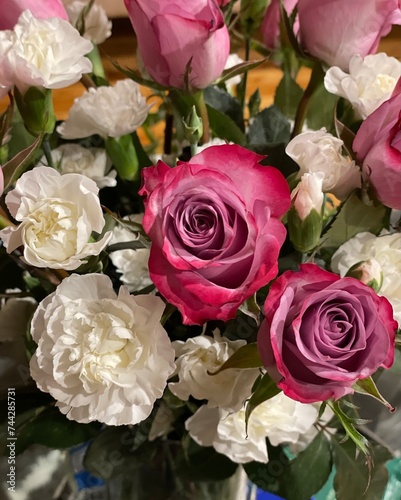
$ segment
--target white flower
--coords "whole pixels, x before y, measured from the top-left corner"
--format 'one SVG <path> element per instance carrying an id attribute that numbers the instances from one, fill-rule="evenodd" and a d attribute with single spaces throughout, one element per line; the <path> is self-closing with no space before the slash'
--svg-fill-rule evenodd
<path id="1" fill-rule="evenodd" d="M 0 100 L 4 97 L 13 86 L 13 80 L 9 66 L 7 63 L 7 54 L 13 45 L 15 36 L 13 32 L 9 30 L 0 31 Z"/>
<path id="2" fill-rule="evenodd" d="M 265 440 L 266 436 L 274 447 L 282 443 L 296 443 L 301 436 L 311 428 L 318 416 L 318 410 L 312 404 L 302 404 L 287 397 L 282 392 L 256 407 L 249 418 L 247 431 L 245 425 L 245 407 L 234 413 L 229 413 L 221 409 L 208 407 L 204 405 L 191 417 L 185 423 L 186 428 L 193 439 L 201 446 L 213 446 L 216 451 L 227 456 L 235 463 L 247 463 L 253 461 L 267 463 L 269 459 Z"/>
<path id="3" fill-rule="evenodd" d="M 150 249 L 146 248 L 130 249 L 118 250 L 110 253 L 110 258 L 113 264 L 122 275 L 121 280 L 131 292 L 140 290 L 153 284 L 149 275 L 148 262 L 150 253 Z M 119 224 L 113 228 L 112 238 L 110 244 L 135 241 L 137 237 L 133 232 Z M 124 218 L 133 222 L 142 223 L 143 214 L 137 214 Z"/>
<path id="4" fill-rule="evenodd" d="M 135 131 L 146 119 L 149 107 L 140 91 L 139 85 L 131 80 L 127 79 L 117 82 L 113 87 L 103 86 L 96 89 L 92 88 L 76 99 L 70 110 L 68 119 L 57 128 L 60 135 L 66 139 L 73 139 L 86 137 L 94 134 L 98 134 L 105 138 L 110 137 L 117 138 Z"/>
<path id="5" fill-rule="evenodd" d="M 303 174 L 300 181 L 296 187 L 291 193 L 291 197 L 294 207 L 298 214 L 301 220 L 304 220 L 314 208 L 320 215 L 324 198 L 322 187 L 324 178 L 324 174 L 320 172 L 315 173 L 307 173 Z"/>
<path id="6" fill-rule="evenodd" d="M 122 286 L 117 297 L 109 277 L 99 274 L 73 275 L 63 281 L 56 290 L 41 302 L 33 318 L 31 331 L 38 348 L 31 360 L 31 374 L 40 390 L 50 393 L 57 401 L 57 406 L 70 419 L 85 423 L 96 420 L 111 425 L 136 424 L 148 417 L 152 410 L 155 400 L 162 396 L 168 378 L 174 370 L 174 352 L 167 334 L 159 322 L 165 306 L 160 298 L 151 295 L 131 296 L 126 288 Z"/>
<path id="7" fill-rule="evenodd" d="M 343 199 L 354 189 L 361 186 L 361 175 L 358 166 L 351 160 L 342 156 L 341 151 L 343 145 L 343 141 L 334 137 L 323 128 L 318 131 L 312 132 L 305 132 L 298 135 L 290 141 L 286 148 L 286 152 L 300 167 L 298 179 L 306 172 L 313 173 L 321 172 L 324 174 L 323 191 L 332 193 L 340 199 Z"/>
<path id="8" fill-rule="evenodd" d="M 233 53 L 228 56 L 224 69 L 225 70 L 232 68 L 235 66 L 244 62 L 245 61 L 236 54 L 237 53 Z M 237 75 L 229 79 L 225 82 L 227 88 L 230 93 L 232 93 L 233 89 L 234 86 L 238 85 L 241 81 L 241 75 Z"/>
<path id="9" fill-rule="evenodd" d="M 71 143 L 62 145 L 55 149 L 51 153 L 54 164 L 59 169 L 62 174 L 73 173 L 78 173 L 86 176 L 95 181 L 99 189 L 106 187 L 112 187 L 116 185 L 116 178 L 117 172 L 111 169 L 111 161 L 108 157 L 105 150 L 101 148 L 85 148 L 78 144 Z M 40 161 L 41 164 L 48 165 L 46 157 L 44 155 Z"/>
<path id="10" fill-rule="evenodd" d="M 83 74 L 92 71 L 92 65 L 88 58 L 83 57 L 94 48 L 89 41 L 80 36 L 78 32 L 69 22 L 55 17 L 44 20 L 35 19 L 30 11 L 26 10 L 21 15 L 14 29 L 14 38 L 13 45 L 7 53 L 5 63 L 8 67 L 8 71 L 12 74 L 13 82 L 23 94 L 30 86 L 42 87 L 53 89 L 63 88 L 79 81 Z"/>
<path id="11" fill-rule="evenodd" d="M 259 369 L 227 369 L 216 375 L 209 375 L 208 371 L 212 373 L 217 371 L 231 355 L 247 342 L 243 340 L 232 341 L 220 336 L 219 332 L 215 329 L 213 338 L 202 335 L 184 341 L 177 341 L 173 342 L 177 358 L 176 362 L 177 368 L 176 373 L 179 378 L 179 382 L 170 383 L 169 387 L 172 393 L 182 400 L 187 400 L 190 395 L 199 400 L 208 399 L 208 407 L 221 407 L 236 411 L 241 407 L 246 398 L 250 397 L 252 386 L 259 374 Z"/>
<path id="12" fill-rule="evenodd" d="M 102 43 L 111 36 L 112 23 L 108 18 L 105 9 L 100 5 L 95 2 L 90 8 L 84 20 L 85 29 L 83 34 L 84 38 L 88 39 L 94 44 L 98 45 Z M 82 12 L 88 5 L 90 1 L 73 0 L 72 1 L 64 2 L 67 14 L 72 25 L 75 26 L 80 17 Z"/>
<path id="13" fill-rule="evenodd" d="M 401 233 L 387 234 L 376 236 L 368 232 L 361 232 L 349 240 L 341 246 L 335 253 L 332 258 L 331 265 L 333 271 L 339 274 L 343 277 L 348 271 L 350 267 L 361 261 L 371 259 L 375 259 L 381 267 L 383 274 L 383 282 L 379 294 L 387 298 L 393 307 L 394 313 L 394 317 L 401 328 L 401 280 L 397 278 L 401 275 Z"/>
<path id="14" fill-rule="evenodd" d="M 106 233 L 98 242 L 89 243 L 92 232 L 101 233 L 105 224 L 98 196 L 98 189 L 93 180 L 79 174 L 67 174 L 63 176 L 50 167 L 35 167 L 34 169 L 23 174 L 18 180 L 15 188 L 6 195 L 6 203 L 11 214 L 16 220 L 22 222 L 16 227 L 8 227 L 2 230 L 0 234 L 8 253 L 23 245 L 23 254 L 25 261 L 34 266 L 70 270 L 78 268 L 88 256 L 97 255 L 104 249 L 111 237 L 111 232 Z"/>
<path id="15" fill-rule="evenodd" d="M 384 102 L 389 99 L 401 74 L 401 63 L 393 57 L 389 57 L 386 53 L 370 54 L 363 58 L 356 53 L 350 60 L 349 75 L 337 67 L 331 67 L 327 72 L 324 79 L 324 84 L 328 92 L 347 99 L 352 105 L 362 119 L 364 119 L 372 113 Z"/>

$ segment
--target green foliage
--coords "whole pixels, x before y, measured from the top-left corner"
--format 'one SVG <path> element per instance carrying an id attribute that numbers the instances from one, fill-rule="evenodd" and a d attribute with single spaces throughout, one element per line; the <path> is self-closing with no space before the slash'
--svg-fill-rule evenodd
<path id="1" fill-rule="evenodd" d="M 204 91 L 204 99 L 206 104 L 210 107 L 224 114 L 233 120 L 240 130 L 244 133 L 245 127 L 244 126 L 242 108 L 240 102 L 234 97 L 219 87 L 215 86 L 209 86 Z"/>
<path id="2" fill-rule="evenodd" d="M 207 106 L 207 109 L 210 122 L 210 126 L 212 131 L 215 136 L 240 145 L 245 145 L 246 141 L 245 135 L 235 122 L 228 116 L 214 108 L 210 106 Z"/>
<path id="3" fill-rule="evenodd" d="M 324 126 L 328 132 L 335 134 L 334 119 L 335 106 L 338 100 L 338 97 L 330 93 L 326 90 L 322 81 L 315 90 L 310 100 L 306 116 L 306 121 L 309 128 L 314 130 L 318 130 Z"/>
<path id="4" fill-rule="evenodd" d="M 372 377 L 366 377 L 368 378 L 358 380 L 354 385 L 353 388 L 356 392 L 363 394 L 368 395 L 372 397 L 387 407 L 390 412 L 394 412 L 395 408 L 381 395 Z"/>
<path id="5" fill-rule="evenodd" d="M 256 385 L 250 398 L 246 403 L 245 418 L 246 428 L 247 428 L 249 419 L 252 413 L 256 408 L 256 407 L 275 396 L 281 392 L 281 390 L 266 372 L 260 379 Z"/>
<path id="6" fill-rule="evenodd" d="M 299 102 L 303 94 L 303 90 L 302 89 L 291 76 L 289 72 L 285 71 L 282 79 L 276 90 L 275 98 L 274 103 L 284 114 L 290 118 L 295 118 Z"/>
<path id="7" fill-rule="evenodd" d="M 254 119 L 249 127 L 248 137 L 250 145 L 272 145 L 282 143 L 288 144 L 290 137 L 290 123 L 277 106 L 274 105 L 261 111 Z"/>
<path id="8" fill-rule="evenodd" d="M 243 369 L 254 368 L 258 368 L 263 366 L 263 364 L 258 351 L 256 343 L 250 343 L 242 346 L 230 356 L 230 357 L 217 371 L 213 372 L 207 372 L 211 375 L 216 375 L 221 372 L 228 369 L 232 368 Z"/>

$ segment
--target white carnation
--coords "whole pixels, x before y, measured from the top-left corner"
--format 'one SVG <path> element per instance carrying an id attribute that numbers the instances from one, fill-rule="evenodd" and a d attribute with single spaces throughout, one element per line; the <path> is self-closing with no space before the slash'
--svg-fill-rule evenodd
<path id="1" fill-rule="evenodd" d="M 70 419 L 85 423 L 96 420 L 112 425 L 137 424 L 149 416 L 156 400 L 162 396 L 168 378 L 174 370 L 174 352 L 167 334 L 160 322 L 165 305 L 160 298 L 151 295 L 131 296 L 125 287 L 121 287 L 118 295 L 114 292 L 111 281 L 107 276 L 98 274 L 83 275 L 73 275 L 62 282 L 53 293 L 41 302 L 33 318 L 31 332 L 38 347 L 31 361 L 31 374 L 40 390 L 50 393 L 57 401 L 57 406 Z"/>
<path id="2" fill-rule="evenodd" d="M 360 187 L 361 183 L 361 176 L 359 168 L 350 158 L 343 157 L 341 153 L 343 145 L 343 141 L 334 137 L 323 128 L 318 131 L 312 132 L 305 132 L 298 135 L 290 141 L 286 148 L 286 152 L 300 167 L 298 178 L 302 177 L 303 173 L 315 173 L 320 172 L 324 174 L 323 191 L 331 193 L 340 199 L 344 199 L 351 193 L 353 189 Z"/>
<path id="3" fill-rule="evenodd" d="M 364 119 L 372 113 L 384 102 L 389 99 L 401 74 L 401 63 L 396 58 L 387 56 L 385 53 L 370 54 L 363 58 L 356 53 L 350 60 L 349 75 L 337 67 L 331 67 L 327 72 L 325 76 L 324 83 L 327 90 L 331 93 L 347 99 L 352 105 L 362 119 Z"/>
<path id="4" fill-rule="evenodd" d="M 6 57 L 14 42 L 15 36 L 13 32 L 9 30 L 0 31 L 0 100 L 4 97 L 13 86 L 13 78 Z"/>
<path id="5" fill-rule="evenodd" d="M 20 224 L 15 227 L 8 227 L 0 231 L 0 235 L 8 253 L 23 245 L 24 260 L 34 266 L 70 270 L 76 269 L 90 256 L 99 254 L 106 246 L 111 237 L 111 232 L 106 233 L 99 241 L 90 243 L 91 232 L 101 233 L 105 224 L 98 196 L 98 189 L 94 181 L 80 174 L 72 174 L 60 175 L 56 170 L 49 167 L 35 167 L 34 169 L 23 174 L 18 180 L 14 189 L 6 195 L 6 204 L 11 214 Z"/>
<path id="6" fill-rule="evenodd" d="M 316 173 L 307 173 L 303 174 L 300 181 L 291 194 L 291 198 L 294 206 L 301 220 L 304 220 L 314 208 L 320 215 L 324 198 L 322 188 L 324 178 L 324 174 L 320 172 Z"/>
<path id="7" fill-rule="evenodd" d="M 92 50 L 92 43 L 80 36 L 78 31 L 68 22 L 62 19 L 55 17 L 44 20 L 35 19 L 30 11 L 26 10 L 21 15 L 14 29 L 14 39 L 12 47 L 8 51 L 4 62 L 13 78 L 13 82 L 23 94 L 30 86 L 42 87 L 53 89 L 63 88 L 79 81 L 83 73 L 89 73 L 92 69 L 92 63 L 84 56 Z"/>
<path id="8" fill-rule="evenodd" d="M 335 253 L 332 258 L 331 265 L 333 271 L 339 274 L 343 277 L 353 265 L 361 261 L 373 259 L 380 265 L 383 276 L 383 281 L 379 294 L 387 298 L 393 307 L 394 313 L 394 317 L 401 328 L 401 280 L 396 278 L 401 275 L 401 233 L 387 234 L 376 236 L 368 232 L 361 232 L 349 240 L 341 246 Z"/>
<path id="9" fill-rule="evenodd" d="M 243 340 L 232 341 L 222 336 L 215 329 L 214 338 L 203 335 L 191 338 L 185 341 L 177 341 L 173 342 L 177 358 L 176 362 L 179 381 L 169 384 L 170 391 L 182 400 L 187 400 L 191 396 L 199 400 L 208 399 L 208 407 L 221 407 L 236 411 L 242 407 L 244 401 L 250 396 L 252 386 L 259 374 L 259 369 L 227 369 L 215 375 L 211 375 L 207 372 L 215 373 L 233 353 L 247 342 Z"/>
<path id="10" fill-rule="evenodd" d="M 274 447 L 282 443 L 296 443 L 313 425 L 318 416 L 318 409 L 309 404 L 302 404 L 287 397 L 283 393 L 279 394 L 255 408 L 249 419 L 247 431 L 245 425 L 245 407 L 233 414 L 219 408 L 210 408 L 204 405 L 191 417 L 185 423 L 186 428 L 193 439 L 201 446 L 213 446 L 216 451 L 227 456 L 235 463 L 247 463 L 253 461 L 267 463 L 269 459 L 265 440 L 266 436 Z"/>
<path id="11" fill-rule="evenodd" d="M 58 133 L 66 139 L 73 139 L 86 137 L 97 134 L 105 138 L 110 137 L 117 138 L 135 131 L 146 119 L 149 108 L 144 97 L 140 91 L 139 85 L 131 80 L 127 79 L 118 81 L 114 86 L 105 86 L 90 89 L 75 100 L 70 110 L 68 119 L 57 128 Z"/>
<path id="12" fill-rule="evenodd" d="M 100 148 L 85 148 L 78 144 L 63 144 L 51 152 L 54 165 L 59 169 L 62 174 L 73 173 L 78 173 L 86 176 L 95 181 L 99 189 L 106 187 L 113 187 L 117 184 L 116 179 L 117 172 L 111 169 L 112 164 L 104 149 Z M 39 162 L 44 165 L 48 165 L 46 157 L 44 155 Z"/>
<path id="13" fill-rule="evenodd" d="M 121 280 L 131 292 L 138 291 L 153 284 L 149 275 L 148 262 L 150 253 L 150 249 L 146 248 L 128 249 L 118 250 L 110 253 L 110 258 L 117 271 L 122 274 Z M 120 243 L 135 241 L 137 237 L 133 232 L 119 224 L 114 227 L 110 245 Z M 137 214 L 124 218 L 133 222 L 142 223 L 143 214 Z"/>
<path id="14" fill-rule="evenodd" d="M 102 43 L 111 36 L 112 23 L 108 18 L 105 9 L 100 5 L 95 2 L 90 8 L 84 20 L 85 29 L 83 34 L 84 38 L 88 39 L 94 44 L 98 45 Z M 89 1 L 73 0 L 66 3 L 65 7 L 70 21 L 73 26 L 76 26 L 77 22 L 79 19 L 83 10 L 88 7 Z"/>

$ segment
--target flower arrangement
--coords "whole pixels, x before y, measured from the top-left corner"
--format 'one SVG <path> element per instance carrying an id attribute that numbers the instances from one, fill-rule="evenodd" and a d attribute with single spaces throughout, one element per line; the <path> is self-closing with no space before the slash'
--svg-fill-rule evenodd
<path id="1" fill-rule="evenodd" d="M 108 481 L 122 474 L 126 498 L 136 498 L 131 490 L 148 482 L 152 493 L 140 492 L 140 498 L 159 498 L 148 474 L 136 474 L 140 467 L 152 463 L 165 472 L 161 498 L 195 498 L 195 483 L 216 487 L 241 469 L 256 486 L 290 500 L 308 499 L 332 479 L 338 500 L 382 497 L 388 479 L 385 467 L 394 452 L 370 431 L 359 408 L 369 396 L 394 411 L 376 383 L 383 370 L 391 370 L 398 355 L 401 320 L 401 143 L 400 136 L 401 62 L 377 50 L 381 38 L 401 21 L 399 0 L 283 0 L 124 0 L 136 35 L 138 68 L 118 67 L 122 78 L 113 85 L 106 78 L 97 47 L 111 34 L 111 24 L 101 7 L 89 0 L 10 1 L 0 20 L 0 97 L 5 109 L 0 122 L 0 264 L 1 268 L 0 339 L 6 363 L 2 396 L 11 388 L 17 395 L 17 416 L 7 423 L 15 433 L 17 454 L 36 443 L 62 449 L 89 441 L 84 461 L 85 469 Z M 262 109 L 259 89 L 249 96 L 246 78 L 268 58 L 283 71 L 273 106 Z M 52 92 L 80 81 L 87 88 L 71 107 L 68 118 L 60 123 L 53 109 Z M 297 73 L 307 67 L 311 77 L 305 90 L 297 84 Z M 154 125 L 164 126 L 164 140 L 153 138 Z M 244 53 L 244 60 L 230 55 L 230 51 Z M 150 88 L 150 99 L 141 93 Z"/>

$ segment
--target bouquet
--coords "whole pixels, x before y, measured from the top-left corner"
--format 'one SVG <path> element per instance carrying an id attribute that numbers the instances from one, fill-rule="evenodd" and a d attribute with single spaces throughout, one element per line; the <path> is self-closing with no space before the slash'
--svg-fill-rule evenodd
<path id="1" fill-rule="evenodd" d="M 376 435 L 367 421 L 382 403 L 390 419 L 398 396 L 380 389 L 381 375 L 399 370 L 399 328 L 401 324 L 401 120 L 401 62 L 378 50 L 379 42 L 401 19 L 399 0 L 197 0 L 124 0 L 137 44 L 136 68 L 113 61 L 121 76 L 117 82 L 108 81 L 98 47 L 110 34 L 111 22 L 94 0 L 11 1 L 3 10 L 0 25 L 0 96 L 3 109 L 0 125 L 1 200 L 0 205 L 0 328 L 3 406 L 8 408 L 2 429 L 4 455 L 8 458 L 7 491 L 18 490 L 17 456 L 35 444 L 64 450 L 85 443 L 84 470 L 112 485 L 120 477 L 120 490 L 112 498 L 246 498 L 227 486 L 237 476 L 288 500 L 308 500 L 328 483 L 339 500 L 382 497 L 388 480 L 387 467 L 399 448 Z M 263 106 L 263 85 L 251 94 L 248 76 L 268 60 L 281 74 L 272 106 Z M 53 91 L 82 81 L 83 87 L 64 121 L 59 120 L 52 104 Z M 299 74 L 308 75 L 306 89 L 299 86 Z"/>

